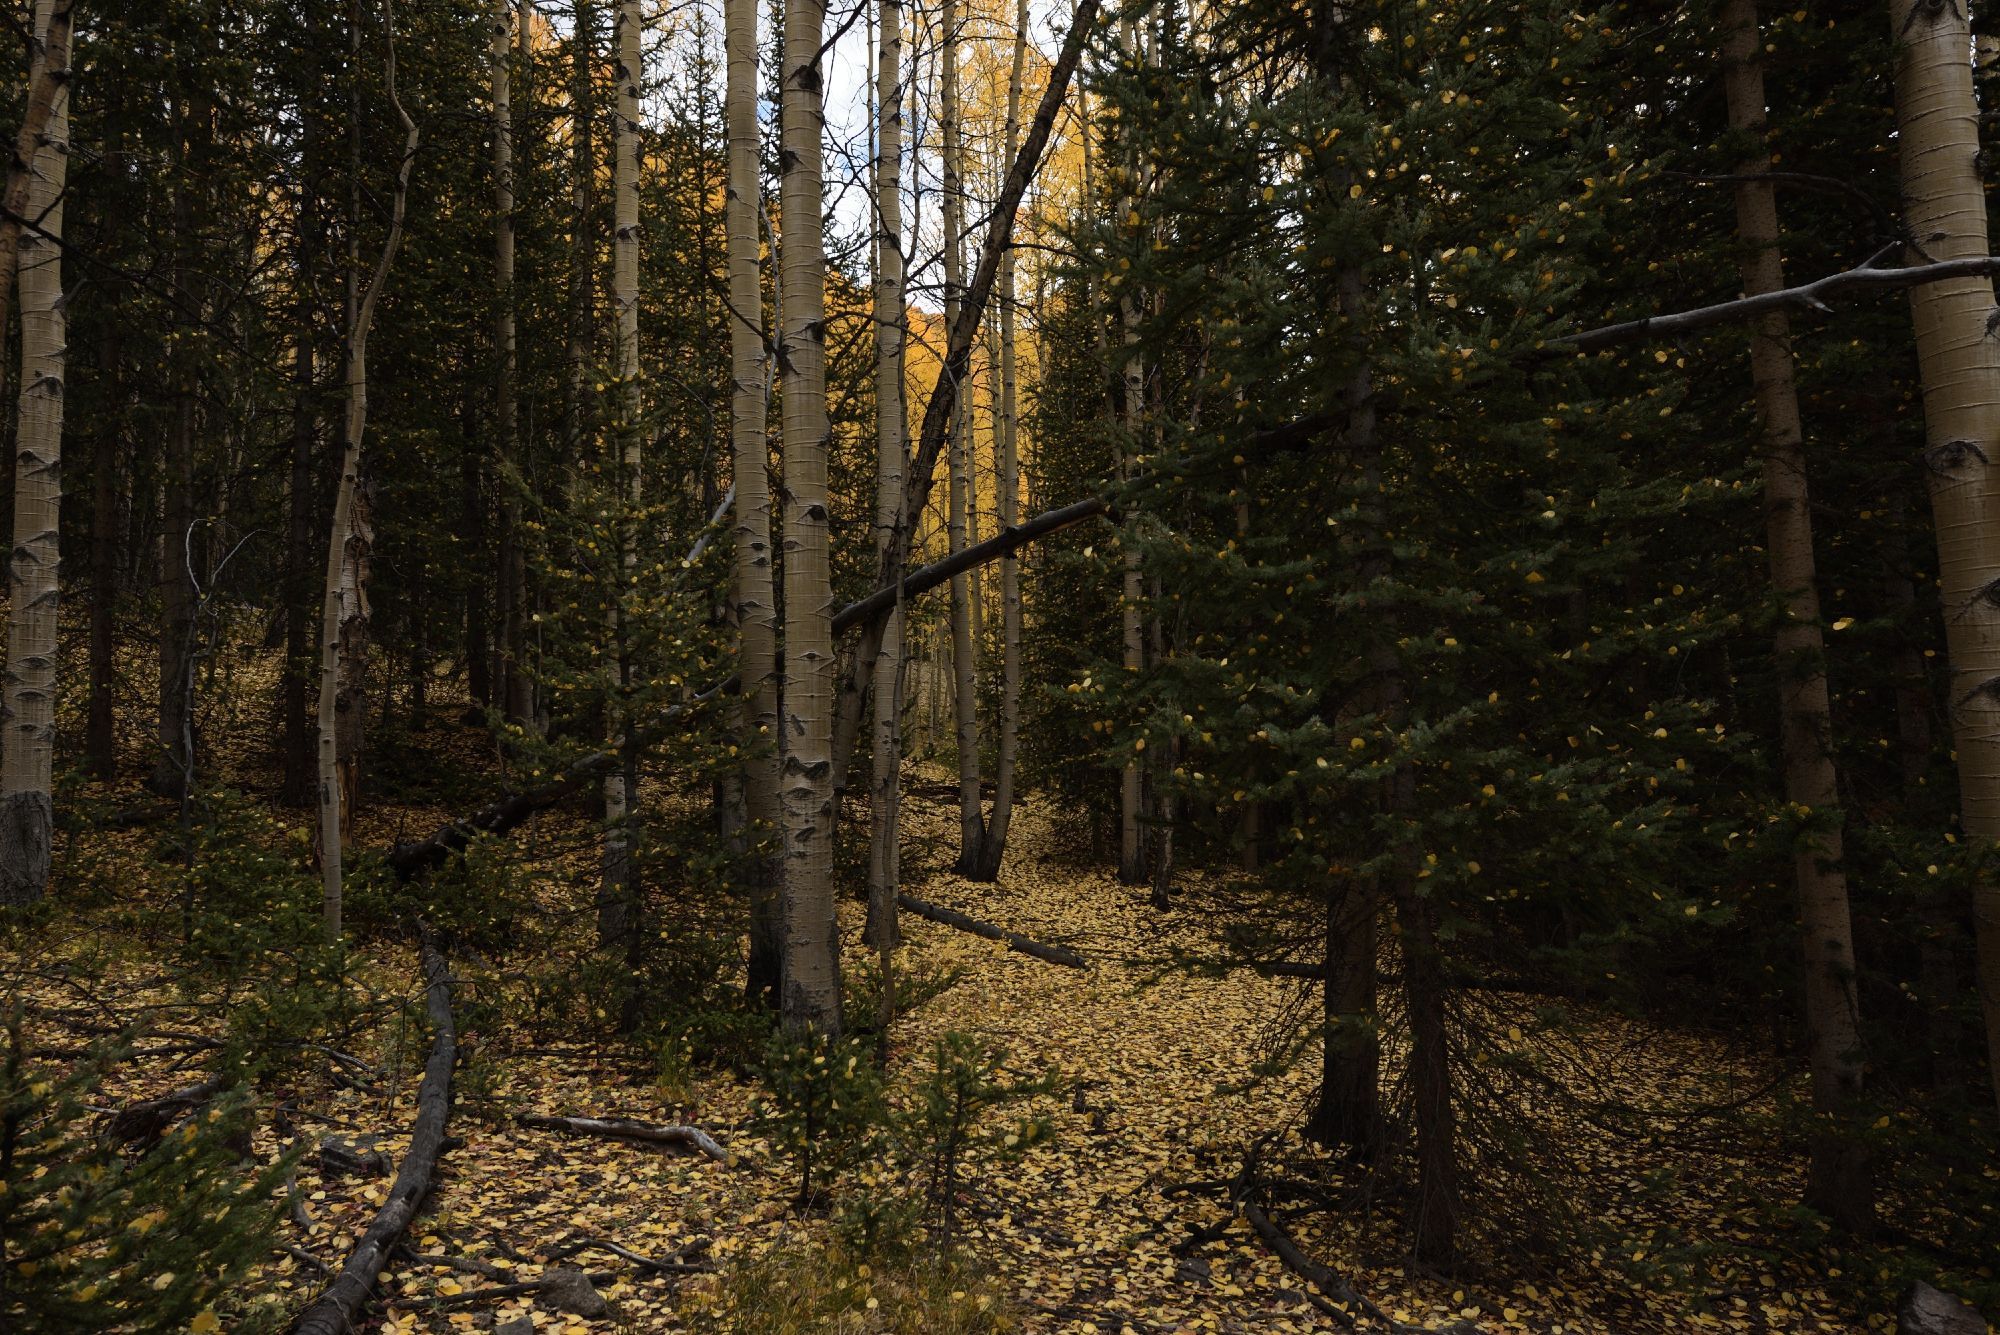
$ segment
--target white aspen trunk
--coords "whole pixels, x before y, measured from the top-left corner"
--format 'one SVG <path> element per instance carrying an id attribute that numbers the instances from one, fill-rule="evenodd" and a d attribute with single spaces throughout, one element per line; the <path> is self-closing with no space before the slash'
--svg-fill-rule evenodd
<path id="1" fill-rule="evenodd" d="M 420 138 L 417 126 L 404 109 L 397 94 L 392 8 L 388 11 L 387 93 L 404 128 L 405 141 L 395 186 L 389 228 L 371 278 L 352 305 L 346 342 L 346 402 L 341 469 L 330 530 L 321 625 L 321 663 L 318 711 L 319 846 L 323 894 L 323 925 L 328 944 L 338 944 L 341 936 L 342 858 L 346 813 L 352 795 L 344 792 L 338 702 L 342 685 L 343 649 L 350 616 L 365 616 L 366 498 L 359 495 L 358 479 L 367 413 L 367 345 L 374 312 L 402 239 L 410 179 Z M 358 509 L 364 538 L 360 555 L 351 554 Z"/>
<path id="2" fill-rule="evenodd" d="M 1017 759 L 1022 662 L 1022 613 L 1019 562 L 1013 553 L 1001 561 L 1002 664 L 1001 705 L 997 745 L 995 798 L 983 841 L 979 879 L 998 880 L 1011 824 Z M 997 521 L 1003 531 L 1019 522 L 1018 397 L 1016 271 L 1014 253 L 1011 247 L 1002 257 L 998 274 L 999 366 L 995 452 Z M 1005 162 L 1011 162 L 1018 150 L 1029 16 L 1027 0 L 1017 0 L 1013 52 L 1007 94 L 1004 138 Z"/>
<path id="3" fill-rule="evenodd" d="M 779 367 L 783 385 L 782 447 L 784 487 L 784 683 L 780 717 L 785 740 L 781 784 L 784 830 L 784 949 L 781 1015 L 788 1031 L 838 1035 L 842 1021 L 835 897 L 832 876 L 834 647 L 829 553 L 828 412 L 826 399 L 825 262 L 823 250 L 823 0 L 791 0 L 784 9 L 781 99 L 781 322 Z"/>
<path id="4" fill-rule="evenodd" d="M 1986 330 L 1996 300 L 1990 279 L 1971 277 L 1916 286 L 1909 292 L 1922 382 L 1927 441 L 1925 456 L 1938 543 L 1939 581 L 1951 674 L 1949 701 L 1964 831 L 1970 839 L 1987 846 L 2000 839 L 2000 602 L 1993 596 L 2000 582 L 2000 344 Z M 1899 52 L 1896 76 L 1899 157 L 1908 234 L 1920 239 L 1923 259 L 1942 261 L 1990 254 L 1968 18 L 1963 7 L 1920 0 L 1890 0 L 1890 17 Z M 2000 1101 L 2000 879 L 1987 869 L 1972 892 L 1980 1002 L 1996 1103 Z"/>
<path id="5" fill-rule="evenodd" d="M 874 316 L 876 325 L 877 495 L 875 515 L 878 569 L 887 569 L 904 517 L 906 439 L 904 352 L 905 331 L 904 264 L 901 235 L 902 85 L 901 81 L 902 11 L 900 0 L 880 0 L 877 63 L 877 148 L 875 166 L 876 218 Z M 900 941 L 897 907 L 899 880 L 900 729 L 904 618 L 900 604 L 886 619 L 872 672 L 873 723 L 871 785 L 871 826 L 867 938 L 887 959 Z"/>
<path id="6" fill-rule="evenodd" d="M 760 264 L 760 195 L 757 102 L 757 0 L 725 0 L 727 163 L 726 215 L 732 368 L 731 429 L 734 484 L 733 608 L 739 632 L 739 664 L 743 754 L 742 787 L 751 859 L 744 871 L 751 918 L 747 988 L 752 996 L 771 1004 L 777 1000 L 782 946 L 777 859 L 762 851 L 780 830 L 777 648 L 778 634 L 772 555 L 768 422 L 768 377 Z"/>
<path id="7" fill-rule="evenodd" d="M 33 13 L 35 48 L 29 78 L 30 90 L 46 86 L 51 96 L 44 127 L 33 147 L 26 193 L 27 215 L 39 220 L 41 231 L 21 235 L 17 244 L 22 366 L 17 428 L 5 710 L 4 760 L 0 760 L 0 904 L 30 903 L 46 894 L 50 874 L 53 821 L 52 786 L 55 694 L 57 690 L 60 480 L 67 332 L 62 290 L 61 249 L 69 141 L 68 43 L 51 41 L 67 31 L 69 4 L 64 0 L 36 0 Z"/>
<path id="8" fill-rule="evenodd" d="M 640 0 L 618 0 L 614 21 L 616 55 L 613 163 L 613 251 L 612 298 L 617 376 L 619 471 L 628 502 L 636 509 L 643 497 L 638 300 L 639 194 L 642 145 L 639 125 L 643 14 Z M 599 900 L 599 945 L 604 948 L 625 947 L 636 928 L 636 879 L 631 834 L 636 796 L 636 759 L 627 743 L 624 764 L 607 776 L 604 786 L 605 837 Z M 611 737 L 627 738 L 632 726 L 623 702 L 632 667 L 623 646 L 624 634 L 614 595 L 609 632 L 618 649 L 615 668 L 620 678 L 608 720 Z M 636 566 L 630 533 L 621 536 L 620 574 Z"/>

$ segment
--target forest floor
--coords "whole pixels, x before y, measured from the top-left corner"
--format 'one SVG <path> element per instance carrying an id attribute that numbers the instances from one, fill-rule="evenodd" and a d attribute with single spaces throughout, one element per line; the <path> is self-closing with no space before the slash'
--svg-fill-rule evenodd
<path id="1" fill-rule="evenodd" d="M 1172 910 L 1151 909 L 1144 893 L 1074 864 L 1063 812 L 1031 799 L 1019 814 L 1002 882 L 978 886 L 940 869 L 956 813 L 922 796 L 907 804 L 913 893 L 1090 957 L 1087 971 L 1054 966 L 906 913 L 905 968 L 952 982 L 896 1023 L 891 1061 L 919 1055 L 949 1030 L 1004 1046 L 1011 1072 L 1059 1072 L 1064 1093 L 1037 1101 L 1051 1134 L 1016 1159 L 974 1171 L 962 1238 L 986 1276 L 964 1300 L 997 1302 L 1017 1330 L 1055 1333 L 1279 1332 L 1338 1329 L 1216 1186 L 1236 1176 L 1254 1143 L 1268 1177 L 1311 1177 L 1320 1161 L 1296 1133 L 1315 1061 L 1266 1062 L 1316 1001 L 1299 981 L 1173 967 L 1176 956 L 1215 957 L 1230 887 L 1188 875 Z M 1475 1261 L 1455 1278 L 1428 1274 L 1406 1261 L 1393 1191 L 1335 1214 L 1272 1210 L 1303 1246 L 1398 1321 L 1484 1332 L 1842 1331 L 1886 1328 L 1843 1312 L 1841 1258 L 1811 1244 L 1787 1208 L 1801 1189 L 1799 1157 L 1775 1130 L 1769 1063 L 1705 1035 L 1641 1026 L 1597 1016 L 1552 1063 L 1587 1054 L 1577 1074 L 1603 1106 L 1737 1104 L 1725 1117 L 1654 1124 L 1651 1135 L 1586 1117 L 1556 1099 L 1524 1103 L 1567 1167 L 1545 1196 L 1472 1166 L 1469 1191 L 1500 1223 L 1476 1240 Z M 437 1189 L 408 1239 L 420 1253 L 480 1260 L 527 1279 L 559 1245 L 598 1238 L 650 1256 L 682 1255 L 719 1268 L 806 1245 L 823 1224 L 801 1223 L 791 1205 L 796 1180 L 757 1116 L 755 1082 L 713 1066 L 557 1039 L 513 1025 L 490 1005 L 465 1011 L 458 1099 Z M 648 1276 L 602 1250 L 568 1263 L 606 1267 L 611 1315 L 593 1319 L 537 1307 L 535 1297 L 464 1302 L 485 1281 L 463 1270 L 399 1259 L 389 1269 L 379 1329 L 397 1332 L 485 1329 L 527 1316 L 541 1332 L 688 1330 L 717 1298 L 724 1275 Z M 323 1175 L 310 1155 L 297 1173 L 297 1205 L 243 1293 L 291 1307 L 316 1291 L 378 1209 L 389 1179 Z M 422 1058 L 421 1032 L 358 1050 L 378 1072 L 356 1088 L 325 1081 L 281 1091 L 304 1135 L 368 1136 L 395 1157 L 405 1145 Z M 520 1112 L 696 1123 L 729 1147 L 734 1163 L 525 1128 Z M 130 948 L 97 961 L 131 982 L 98 988 L 93 1005 L 106 1014 L 153 1009 L 171 1029 L 180 1003 L 152 988 L 143 957 Z M 580 839 L 534 872 L 536 895 L 573 907 L 590 858 Z M 426 829 L 445 804 L 371 807 L 356 837 L 366 845 Z M 460 1004 L 492 1002 L 532 960 L 464 959 Z M 416 995 L 414 951 L 375 944 L 360 972 L 388 994 Z M 187 1074 L 137 1064 L 103 1094 L 107 1103 L 187 1082 Z M 1579 1220 L 1561 1253 L 1510 1241 L 1542 1233 L 1557 1202 Z M 827 1330 L 888 1331 L 857 1290 L 853 1311 Z M 861 959 L 857 904 L 842 906 L 850 961 Z M 475 729 L 435 727 L 466 755 L 476 761 Z M 1488 1019 L 1518 1042 L 1531 1044 L 1498 999 Z M 301 850 L 303 813 L 283 813 Z M 85 931 L 44 958 L 81 949 Z M 139 832 L 99 840 L 139 847 Z"/>

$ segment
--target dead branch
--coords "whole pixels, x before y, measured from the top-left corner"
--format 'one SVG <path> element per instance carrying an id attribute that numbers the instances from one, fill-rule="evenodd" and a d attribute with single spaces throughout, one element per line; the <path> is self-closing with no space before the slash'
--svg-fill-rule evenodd
<path id="1" fill-rule="evenodd" d="M 1045 944 L 954 910 L 927 902 L 906 893 L 897 895 L 900 905 L 926 919 L 989 939 L 1004 942 L 1011 949 L 1060 966 L 1087 970 L 1091 964 L 1083 955 L 1066 947 Z"/>
<path id="2" fill-rule="evenodd" d="M 418 1091 L 416 1116 L 408 1148 L 382 1208 L 327 1289 L 293 1324 L 294 1335 L 347 1335 L 375 1290 L 377 1277 L 431 1190 L 444 1140 L 457 1048 L 451 1001 L 451 981 L 444 961 L 426 932 L 420 955 L 426 986 L 426 1007 L 436 1034 Z"/>
<path id="3" fill-rule="evenodd" d="M 700 1128 L 690 1125 L 658 1125 L 627 1119 L 604 1119 L 583 1117 L 522 1114 L 516 1117 L 517 1124 L 534 1129 L 551 1130 L 630 1142 L 697 1150 L 718 1162 L 733 1164 L 737 1161 L 734 1155 Z"/>

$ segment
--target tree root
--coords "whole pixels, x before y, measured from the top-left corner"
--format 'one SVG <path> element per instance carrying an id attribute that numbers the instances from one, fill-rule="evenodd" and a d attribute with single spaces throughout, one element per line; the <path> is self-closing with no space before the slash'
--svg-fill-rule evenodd
<path id="1" fill-rule="evenodd" d="M 436 1034 L 418 1091 L 417 1111 L 409 1145 L 383 1206 L 338 1273 L 318 1299 L 294 1320 L 293 1335 L 347 1335 L 374 1293 L 377 1277 L 432 1188 L 437 1163 L 444 1145 L 457 1043 L 451 1004 L 451 981 L 444 960 L 426 933 L 420 955 L 426 986 L 426 1007 Z"/>
<path id="2" fill-rule="evenodd" d="M 552 1130 L 637 1143 L 697 1150 L 715 1161 L 730 1165 L 737 1161 L 736 1156 L 700 1128 L 689 1125 L 658 1125 L 633 1120 L 523 1114 L 516 1117 L 517 1124 L 533 1129 Z"/>
<path id="3" fill-rule="evenodd" d="M 1077 969 L 1088 969 L 1090 964 L 1086 957 L 1067 947 L 1048 945 L 951 909 L 929 903 L 906 893 L 898 894 L 899 905 L 926 919 L 989 939 L 1004 942 L 1011 949 L 1050 963 Z"/>

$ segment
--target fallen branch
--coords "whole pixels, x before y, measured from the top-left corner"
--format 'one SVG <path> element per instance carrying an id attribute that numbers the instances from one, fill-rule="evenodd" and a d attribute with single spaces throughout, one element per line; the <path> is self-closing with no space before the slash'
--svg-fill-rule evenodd
<path id="1" fill-rule="evenodd" d="M 417 1095 L 417 1111 L 407 1151 L 382 1207 L 326 1290 L 293 1324 L 294 1335 L 347 1335 L 375 1290 L 377 1278 L 430 1191 L 444 1141 L 457 1048 L 451 1004 L 451 982 L 445 962 L 426 933 L 421 945 L 420 957 L 426 985 L 426 1007 L 436 1034 Z"/>
<path id="2" fill-rule="evenodd" d="M 608 1312 L 608 1305 L 594 1286 L 609 1283 L 618 1278 L 614 1272 L 587 1272 L 559 1267 L 537 1279 L 496 1285 L 428 1299 L 429 1303 L 438 1308 L 465 1306 L 481 1302 L 530 1295 L 540 1295 L 558 1309 L 586 1317 L 600 1317 Z"/>
<path id="3" fill-rule="evenodd" d="M 223 1088 L 220 1076 L 212 1076 L 195 1084 L 151 1099 L 141 1100 L 125 1106 L 106 1120 L 104 1134 L 116 1143 L 147 1148 L 158 1142 L 172 1124 L 214 1097 Z"/>
<path id="4" fill-rule="evenodd" d="M 1066 947 L 1048 945 L 951 909 L 924 901 L 906 893 L 898 894 L 899 905 L 926 919 L 989 939 L 1004 942 L 1011 949 L 1060 966 L 1082 969 L 1090 968 L 1089 961 L 1081 954 Z"/>
<path id="5" fill-rule="evenodd" d="M 705 1262 L 687 1260 L 688 1253 L 706 1250 L 708 1245 L 705 1241 L 670 1256 L 656 1258 L 632 1251 L 608 1239 L 589 1237 L 572 1240 L 544 1254 L 545 1263 L 560 1260 L 584 1251 L 602 1251 L 618 1257 L 646 1270 L 658 1273 L 713 1273 L 717 1267 Z"/>
<path id="6" fill-rule="evenodd" d="M 639 1143 L 696 1149 L 716 1161 L 728 1164 L 737 1162 L 734 1155 L 700 1128 L 689 1125 L 657 1125 L 634 1120 L 522 1114 L 516 1117 L 517 1123 L 525 1127 Z"/>
<path id="7" fill-rule="evenodd" d="M 1589 330 L 1548 343 L 1549 350 L 1588 353 L 1628 343 L 1662 339 L 1750 319 L 1775 310 L 1827 312 L 1831 300 L 1903 289 L 1959 278 L 2000 275 L 2000 256 L 1979 256 L 1909 266 L 1883 267 L 1876 264 L 1879 255 L 1858 266 L 1805 284 L 1684 311 L 1648 317 Z"/>

